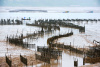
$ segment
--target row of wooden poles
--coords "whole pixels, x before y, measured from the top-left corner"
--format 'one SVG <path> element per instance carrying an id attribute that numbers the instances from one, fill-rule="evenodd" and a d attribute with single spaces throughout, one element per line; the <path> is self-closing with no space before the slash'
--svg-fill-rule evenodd
<path id="1" fill-rule="evenodd" d="M 50 59 L 57 59 L 58 61 L 57 56 L 62 56 L 62 51 L 59 51 L 61 50 L 51 48 L 51 46 L 50 46 L 47 48 L 39 46 L 37 47 L 37 51 L 41 52 L 41 55 L 35 54 L 36 60 L 39 60 L 50 64 Z M 63 37 L 65 36 L 69 36 L 73 34 L 72 32 L 64 35 L 59 35 Z M 24 64 L 26 64 L 24 62 L 26 62 L 26 60 L 23 61 Z M 75 64 L 73 65 L 76 65 L 76 62 L 74 61 Z"/>
<path id="2" fill-rule="evenodd" d="M 47 47 L 47 49 L 44 45 L 43 47 L 41 46 L 37 46 L 37 51 L 41 53 L 41 55 L 37 54 L 35 54 L 36 60 L 39 60 L 44 62 L 50 64 L 50 59 L 56 59 L 58 62 L 58 56 L 62 56 L 62 51 L 54 49 Z M 52 30 L 51 29 L 55 27 L 55 28 L 59 26 L 53 25 L 53 26 L 48 23 L 46 26 L 44 22 L 42 23 L 37 24 L 39 23 L 32 24 L 28 24 L 27 22 L 27 25 L 33 26 L 37 26 L 42 27 L 42 29 L 41 31 L 44 32 L 44 29 L 43 28 L 48 28 L 48 32 Z"/>
<path id="3" fill-rule="evenodd" d="M 54 30 L 44 30 L 43 26 L 41 30 L 41 31 L 36 32 L 32 33 L 27 33 L 27 35 L 23 38 L 27 38 L 32 36 L 36 37 L 34 36 L 44 35 L 45 32 L 45 34 L 48 33 L 56 31 Z"/>
<path id="4" fill-rule="evenodd" d="M 43 19 L 41 20 L 40 18 L 39 20 L 35 20 L 35 24 L 25 24 L 27 25 L 38 26 L 45 27 L 49 27 L 47 28 L 51 30 L 51 28 L 56 28 L 60 30 L 60 27 L 59 26 L 61 26 L 68 27 L 75 28 L 79 29 L 80 32 L 85 32 L 85 27 L 79 26 L 72 23 L 67 23 L 63 22 L 64 18 L 63 20 L 59 19 L 57 20 L 53 19 L 49 19 L 49 22 L 48 19 L 44 20 Z M 14 20 L 13 20 L 7 19 L 7 22 L 4 18 L 4 20 L 1 20 L 0 23 L 2 25 L 10 25 L 14 24 L 14 21 Z M 19 20 L 15 20 L 17 23 L 15 24 L 19 24 L 17 25 L 22 24 L 22 21 Z M 67 21 L 70 21 L 68 18 Z M 77 21 L 79 20 L 81 19 L 77 19 Z M 13 23 L 11 23 L 12 20 Z M 53 23 L 53 27 L 52 25 Z M 59 25 L 58 27 L 57 25 L 58 25 Z"/>
<path id="5" fill-rule="evenodd" d="M 71 51 L 75 52 L 79 54 L 83 54 L 84 51 L 78 50 L 78 49 L 71 46 L 71 42 L 70 45 L 58 44 L 57 43 L 55 44 L 52 42 L 55 40 L 62 37 L 68 37 L 74 34 L 72 33 L 74 32 L 69 32 L 71 33 L 63 34 L 65 35 L 54 36 L 48 39 L 47 42 L 48 43 L 50 48 L 55 48 L 56 46 L 56 48 L 69 49 L 70 51 L 71 53 Z M 78 67 L 78 60 L 74 60 L 74 66 L 77 67 Z M 83 66 L 85 63 L 83 59 L 83 61 Z"/>
<path id="6" fill-rule="evenodd" d="M 43 33 L 43 31 L 40 31 L 39 33 L 27 34 L 27 36 L 24 37 L 22 33 L 20 36 L 12 36 L 12 37 L 9 37 L 7 36 L 7 40 L 9 43 L 17 45 L 17 46 L 22 46 L 22 47 L 26 45 L 27 47 L 30 46 L 31 44 L 28 44 L 28 43 L 25 44 L 25 43 L 23 43 L 23 40 L 24 38 L 27 38 L 32 36 L 36 36 L 37 34 L 40 34 Z M 57 56 L 60 56 L 61 55 L 61 51 L 56 51 L 56 52 L 55 51 L 51 51 L 51 53 L 47 53 L 47 52 L 45 52 L 45 50 L 43 49 L 43 52 L 41 53 L 42 55 L 35 54 L 36 57 L 36 59 L 43 61 L 50 64 L 50 60 L 52 57 L 53 59 L 57 59 L 58 60 Z M 55 55 L 55 53 L 58 53 Z M 50 51 L 50 49 L 48 51 Z M 48 57 L 47 57 L 48 54 Z M 46 50 L 47 51 L 47 49 Z M 58 55 L 58 54 L 60 54 Z M 42 48 L 41 48 L 42 49 Z M 51 53 L 52 53 L 52 54 Z M 24 60 L 25 61 L 25 60 Z"/>
<path id="7" fill-rule="evenodd" d="M 35 26 L 44 28 L 50 30 L 52 29 L 57 30 L 55 29 L 60 30 L 60 27 L 55 24 L 52 25 L 47 23 L 48 24 L 44 23 L 31 23 L 33 24 L 26 23 L 26 25 L 31 26 Z"/>
<path id="8" fill-rule="evenodd" d="M 9 59 L 9 57 L 5 55 L 6 63 L 7 63 L 9 67 L 12 67 L 12 65 L 11 54 Z M 20 60 L 23 64 L 27 66 L 28 65 L 27 62 L 27 58 L 26 58 L 20 54 Z"/>
<path id="9" fill-rule="evenodd" d="M 35 22 L 48 22 L 52 23 L 52 22 L 56 23 L 56 22 L 69 21 L 67 22 L 75 21 L 79 22 L 80 20 L 80 22 L 84 21 L 88 21 L 86 22 L 91 21 L 97 21 L 95 22 L 100 21 L 100 19 L 37 19 L 39 20 L 35 20 Z M 18 24 L 22 24 L 23 22 L 21 21 L 25 19 L 20 20 L 16 19 L 17 20 L 11 19 L 1 19 L 0 22 L 1 25 L 5 25 Z M 27 20 L 27 19 L 26 18 L 26 20 Z"/>
<path id="10" fill-rule="evenodd" d="M 30 44 L 27 42 L 23 42 L 23 34 L 20 35 L 16 37 L 17 36 L 8 37 L 7 35 L 7 42 L 9 42 L 11 44 L 15 44 L 15 46 L 20 46 L 24 48 L 35 48 L 36 45 L 34 44 Z"/>
<path id="11" fill-rule="evenodd" d="M 62 56 L 61 54 L 61 51 L 57 51 L 56 49 L 55 51 L 50 51 L 53 50 L 49 44 L 50 48 L 42 48 L 42 47 L 41 48 L 37 47 L 38 51 L 41 52 L 41 55 L 38 55 L 38 54 L 35 55 L 36 56 L 36 59 L 46 62 L 46 63 L 50 63 L 50 58 L 57 59 L 57 56 L 59 56 L 59 55 Z M 73 35 L 73 32 L 64 35 L 59 35 L 60 37 L 70 36 L 70 35 Z M 22 35 L 19 37 L 19 39 L 16 39 L 14 41 L 21 41 L 19 39 L 23 39 L 23 36 Z M 71 50 L 73 49 L 70 46 Z M 49 57 L 49 58 L 45 58 L 45 57 Z M 53 44 L 52 46 L 54 46 Z M 62 45 L 60 45 L 61 47 Z M 15 42 L 18 43 L 18 42 Z M 60 54 L 58 55 L 58 54 Z M 56 36 L 57 37 L 57 36 Z M 55 39 L 55 38 L 54 38 Z M 21 40 L 22 41 L 22 40 Z M 12 41 L 13 42 L 13 41 Z M 20 42 L 19 42 L 20 43 Z M 57 45 L 56 45 L 57 46 Z M 59 45 L 58 45 L 59 46 Z"/>
<path id="12" fill-rule="evenodd" d="M 35 37 L 40 35 L 44 35 L 42 34 L 49 32 L 54 32 L 54 30 L 48 31 L 49 30 L 45 31 L 44 30 L 42 27 L 41 31 L 36 32 L 32 33 L 27 33 L 26 36 L 22 36 L 24 35 L 22 34 L 18 36 L 18 35 L 13 36 L 15 35 L 11 36 L 8 37 L 7 35 L 7 41 L 12 44 L 16 44 L 14 45 L 18 46 L 27 47 L 25 46 L 29 47 L 27 46 L 32 45 L 27 43 L 28 42 L 23 42 L 23 39 L 33 37 L 31 36 Z"/>
<path id="13" fill-rule="evenodd" d="M 93 40 L 93 43 L 97 46 L 95 46 L 90 47 L 89 45 L 89 49 L 86 54 L 89 58 L 86 58 L 92 61 L 91 62 L 91 63 L 100 62 L 100 60 L 96 58 L 100 58 L 100 42 L 95 40 Z M 92 59 L 89 59 L 90 58 Z M 94 61 L 93 62 L 93 60 L 94 60 Z M 90 62 L 90 61 L 89 60 L 89 62 Z"/>
<path id="14" fill-rule="evenodd" d="M 59 44 L 57 43 L 53 43 L 53 41 L 59 38 L 63 37 L 67 37 L 73 35 L 73 32 L 72 32 L 62 35 L 52 37 L 47 40 L 48 43 L 50 47 L 55 47 L 65 49 L 69 49 L 69 50 L 77 53 L 82 54 L 84 53 L 84 49 L 83 51 L 78 49 L 76 46 L 76 48 L 71 45 L 71 41 L 70 44 L 70 45 Z"/>
<path id="15" fill-rule="evenodd" d="M 59 26 L 72 27 L 72 28 L 78 28 L 80 32 L 85 32 L 85 27 L 79 26 L 72 23 L 66 23 L 62 21 L 59 21 L 57 20 L 57 21 L 53 20 L 52 21 L 37 20 L 37 21 L 35 20 L 35 23 L 34 24 L 26 24 L 31 26 L 42 26 L 42 27 L 45 27 L 48 26 L 48 25 L 52 27 L 52 26 L 56 26 L 59 25 Z M 57 55 L 53 55 L 53 54 L 51 54 L 50 50 L 49 52 L 46 52 L 47 50 L 44 50 L 44 48 L 42 48 L 42 51 L 41 48 L 39 48 L 39 47 L 37 48 L 38 50 L 37 51 L 41 52 L 41 55 L 36 54 L 36 59 L 40 60 L 40 61 L 43 61 L 47 63 L 50 63 L 50 58 L 48 58 L 48 55 L 49 57 L 53 57 L 53 59 L 57 59 Z M 81 51 L 76 48 L 73 47 L 71 46 L 66 46 L 61 44 L 61 45 L 56 44 L 56 46 L 58 46 L 57 48 L 59 48 L 59 47 L 63 46 L 63 48 L 67 49 L 70 48 L 70 51 L 74 51 L 75 52 L 76 51 L 76 53 L 79 53 L 82 54 L 83 53 L 83 51 Z M 69 36 L 73 34 L 73 32 L 69 33 L 65 35 L 60 35 L 61 37 L 66 37 L 66 36 Z M 78 61 L 74 61 L 74 66 L 77 66 L 78 65 Z M 49 47 L 50 49 L 52 48 L 50 44 Z M 48 40 L 47 42 L 51 43 Z M 55 46 L 53 43 L 52 46 Z M 52 41 L 53 39 L 51 39 Z M 44 50 L 44 51 L 43 50 Z M 55 53 L 56 54 L 56 53 Z M 83 64 L 84 64 L 84 63 Z"/>
<path id="16" fill-rule="evenodd" d="M 37 49 L 38 52 L 41 52 L 41 55 L 40 55 L 36 53 L 35 52 L 36 63 L 38 59 L 39 60 L 49 64 L 51 63 L 51 61 L 50 63 L 51 59 L 53 59 L 57 60 L 58 63 L 58 57 L 60 57 L 61 56 L 62 58 L 62 51 L 58 49 L 49 48 L 45 48 L 45 46 L 38 46 Z M 28 65 L 28 59 L 20 54 L 20 61 L 27 67 Z M 13 62 L 11 58 L 11 54 L 10 57 L 9 59 L 9 57 L 5 55 L 6 63 L 10 66 L 8 67 L 12 67 L 12 62 Z M 32 62 L 32 67 L 33 67 L 33 63 Z"/>
<path id="17" fill-rule="evenodd" d="M 85 32 L 85 25 L 84 27 L 82 26 L 76 25 L 73 23 L 71 23 L 67 22 L 69 23 L 62 21 L 64 20 L 48 20 L 50 21 L 44 20 L 35 20 L 35 23 L 30 25 L 35 25 L 46 26 L 50 25 L 51 26 L 56 26 L 54 25 L 59 26 L 67 27 L 79 29 L 79 32 Z"/>
<path id="18" fill-rule="evenodd" d="M 19 25 L 23 24 L 22 20 L 15 19 L 17 20 L 11 19 L 1 19 L 0 21 L 0 25 Z"/>
<path id="19" fill-rule="evenodd" d="M 100 58 L 100 46 L 95 46 L 95 47 L 89 47 L 89 50 L 84 52 L 84 47 L 83 50 L 80 50 L 76 47 L 71 46 L 71 42 L 70 45 L 64 45 L 64 43 L 63 44 L 60 44 L 60 43 L 53 43 L 54 40 L 58 39 L 58 38 L 61 38 L 61 37 L 67 37 L 73 35 L 72 31 L 71 33 L 68 33 L 63 35 L 55 36 L 48 39 L 47 41 L 50 47 L 57 47 L 57 48 L 68 49 L 69 51 L 75 52 L 79 54 L 83 54 L 86 55 L 86 56 L 83 57 L 85 58 L 84 60 L 84 62 L 86 61 L 86 62 L 88 62 L 88 58 L 85 58 L 87 56 L 87 57 L 90 57 L 91 58 L 91 62 L 90 63 L 94 63 L 95 62 L 96 63 L 96 62 L 99 62 L 100 60 L 96 58 Z M 93 42 L 95 42 L 100 43 L 94 40 Z M 93 60 L 96 60 L 93 62 Z M 93 48 L 91 49 L 91 48 Z M 85 52 L 87 52 L 85 53 Z M 85 59 L 87 59 L 85 60 Z"/>
<path id="20" fill-rule="evenodd" d="M 72 32 L 62 35 L 52 37 L 47 40 L 47 44 L 48 43 L 50 47 L 55 47 L 65 49 L 70 49 L 68 50 L 81 54 L 85 53 L 84 52 L 84 47 L 83 50 L 78 50 L 76 46 L 76 48 L 71 45 L 71 43 L 70 41 L 70 45 L 64 45 L 64 42 L 63 44 L 57 43 L 53 43 L 53 41 L 59 38 L 63 37 L 67 37 L 73 35 L 73 32 Z M 98 53 L 99 56 L 100 54 L 99 50 L 100 52 L 100 46 L 94 46 L 96 47 L 89 47 L 93 49 L 88 50 L 90 51 L 88 53 L 87 51 L 87 55 L 91 56 L 94 56 L 95 53 Z M 92 52 L 91 55 L 89 55 L 90 53 L 91 52 Z M 93 40 L 93 42 L 94 42 L 94 41 Z M 97 41 L 96 40 L 96 42 L 97 42 Z M 97 47 L 98 47 L 98 48 L 97 49 Z M 93 51 L 91 51 L 91 50 L 92 50 Z M 93 55 L 93 53 L 94 53 L 94 54 Z M 97 55 L 96 54 L 96 56 L 97 56 Z"/>
<path id="21" fill-rule="evenodd" d="M 95 22 L 100 21 L 100 19 L 37 19 L 39 20 L 35 20 L 36 23 L 36 21 L 41 22 L 41 21 L 48 22 L 55 22 L 68 21 L 88 21 L 86 22 L 91 21 L 97 21 Z"/>
<path id="22" fill-rule="evenodd" d="M 55 49 L 49 47 L 41 46 L 37 46 L 37 51 L 41 53 L 41 55 L 37 54 L 35 54 L 37 60 L 39 60 L 47 63 L 50 64 L 50 59 L 54 59 L 58 61 L 58 57 L 60 57 L 61 56 L 62 58 L 62 51 L 61 50 Z"/>
<path id="23" fill-rule="evenodd" d="M 48 42 L 50 47 L 48 49 L 43 48 L 39 49 L 41 51 L 41 49 L 44 49 L 42 50 L 41 55 L 35 54 L 36 57 L 36 59 L 42 60 L 40 60 L 45 62 L 50 63 L 50 58 L 54 58 L 54 59 L 57 59 L 57 57 L 58 55 L 56 55 L 57 52 L 56 51 L 52 51 L 50 50 L 52 47 L 55 47 L 55 46 L 59 48 L 70 49 L 70 51 L 76 51 L 76 53 L 80 53 L 80 54 L 83 53 L 84 50 L 83 51 L 81 51 L 76 48 L 75 48 L 70 45 L 70 46 L 67 46 L 63 44 L 53 44 L 52 42 L 56 39 L 60 38 L 60 37 L 67 37 L 73 35 L 73 32 L 68 33 L 63 35 L 55 36 L 54 37 L 48 39 Z M 16 43 L 16 44 L 19 44 L 20 43 L 20 44 L 23 44 L 23 41 L 22 41 L 23 40 L 23 37 L 20 38 L 16 38 L 12 40 L 8 38 L 10 43 Z M 71 23 L 66 24 L 62 22 L 62 26 L 66 26 L 67 27 L 67 26 L 70 26 L 70 27 L 75 27 L 75 28 L 78 28 L 82 30 L 85 27 L 77 26 Z M 45 59 L 45 57 L 48 57 L 50 55 L 49 59 L 48 58 Z M 57 21 L 57 22 L 60 25 L 60 22 Z M 39 21 L 40 23 L 41 21 Z M 50 22 L 51 24 L 52 22 Z M 48 53 L 48 52 L 50 52 Z M 54 21 L 53 22 L 54 22 Z M 49 49 L 49 50 L 48 49 Z M 58 51 L 59 52 L 59 51 Z M 53 52 L 53 53 L 52 53 Z M 59 54 L 59 53 L 58 53 Z"/>
<path id="24" fill-rule="evenodd" d="M 70 46 L 66 46 L 62 44 L 51 44 L 56 38 L 63 37 L 67 37 L 73 35 L 73 32 L 71 32 L 63 35 L 55 36 L 51 38 L 48 39 L 49 46 L 48 47 L 44 46 L 37 46 L 37 51 L 41 53 L 41 55 L 36 54 L 36 59 L 42 61 L 47 62 L 45 63 L 50 63 L 50 58 L 53 59 L 57 59 L 58 61 L 57 57 L 60 56 L 62 57 L 62 51 L 60 49 L 56 49 L 53 47 L 61 48 L 65 49 L 63 48 L 68 49 L 70 49 L 70 51 L 76 51 L 76 53 L 83 54 L 83 51 L 81 51 L 77 49 Z M 74 64 L 74 66 L 78 66 L 78 60 L 76 61 L 75 59 Z M 86 62 L 82 63 L 85 64 L 85 63 Z"/>

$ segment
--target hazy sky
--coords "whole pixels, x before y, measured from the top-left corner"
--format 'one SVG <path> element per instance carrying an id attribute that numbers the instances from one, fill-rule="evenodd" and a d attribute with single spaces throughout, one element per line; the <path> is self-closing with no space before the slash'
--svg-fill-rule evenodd
<path id="1" fill-rule="evenodd" d="M 28 6 L 31 7 L 65 7 L 74 6 L 78 7 L 76 6 L 81 7 L 100 7 L 100 0 L 0 0 L 0 6 L 4 6 L 17 7 L 21 6 L 22 7 Z"/>

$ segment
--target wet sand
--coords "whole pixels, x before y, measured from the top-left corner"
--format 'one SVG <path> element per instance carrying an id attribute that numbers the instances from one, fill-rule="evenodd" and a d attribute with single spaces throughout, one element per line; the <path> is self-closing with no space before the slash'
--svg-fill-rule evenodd
<path id="1" fill-rule="evenodd" d="M 92 43 L 82 35 L 80 34 L 76 34 L 69 37 L 66 37 L 60 38 L 54 42 L 60 43 L 64 43 L 64 45 L 70 45 L 70 41 L 71 43 L 71 45 L 75 47 L 82 48 L 88 48 L 88 46 L 93 46 L 95 44 Z"/>
<path id="2" fill-rule="evenodd" d="M 36 62 L 35 57 L 35 51 L 33 51 L 29 49 L 25 49 L 21 47 L 17 46 L 13 45 L 15 44 L 10 44 L 7 42 L 6 41 L 6 36 L 9 35 L 7 36 L 13 35 L 17 35 L 15 34 L 20 35 L 23 31 L 24 35 L 25 36 L 27 32 L 27 30 L 31 29 L 31 32 L 36 30 L 36 29 L 40 29 L 36 27 L 32 27 L 27 26 L 27 27 L 23 25 L 10 25 L 12 26 L 7 25 L 3 26 L 1 24 L 0 29 L 0 67 L 8 67 L 8 64 L 6 62 L 5 55 L 11 59 L 12 61 L 12 67 L 21 67 L 25 66 L 20 60 L 20 54 L 28 59 L 28 66 L 32 66 L 32 64 L 33 62 L 34 64 L 33 65 L 37 65 L 36 64 L 41 62 L 39 61 Z M 31 28 L 35 28 L 33 29 Z"/>
<path id="3" fill-rule="evenodd" d="M 12 44 L 13 45 L 4 44 L 7 42 L 3 43 L 5 42 L 1 43 L 0 41 L 1 44 L 0 44 L 2 47 L 2 49 L 0 49 L 0 63 L 1 67 L 8 67 L 8 66 L 5 59 L 5 55 L 10 58 L 11 61 L 12 59 L 12 67 L 17 67 L 15 66 L 21 67 L 25 65 L 20 61 L 20 54 L 28 59 L 28 66 L 32 66 L 32 64 L 33 62 L 35 66 L 37 63 L 40 63 L 40 61 L 38 62 L 36 62 L 35 56 L 35 52 L 31 50 L 22 48 L 23 47 L 16 46 Z"/>
<path id="4" fill-rule="evenodd" d="M 36 63 L 35 56 L 34 57 L 35 53 L 35 52 L 28 49 L 24 49 L 20 47 L 12 45 L 7 44 L 5 40 L 5 37 L 7 34 L 8 31 L 5 31 L 6 29 L 8 30 L 10 29 L 7 29 L 9 27 L 5 27 L 7 28 L 2 32 L 2 29 L 4 29 L 4 26 L 3 28 L 1 27 L 2 28 L 0 32 L 0 38 L 1 36 L 0 42 L 0 46 L 1 44 L 0 49 L 0 60 L 3 60 L 1 61 L 0 61 L 0 65 L 5 65 L 5 64 L 7 65 L 3 67 L 8 67 L 8 66 L 5 62 L 5 52 L 7 55 L 7 57 L 10 53 L 11 55 L 12 60 L 15 60 L 13 62 L 13 66 L 16 67 L 18 65 L 20 66 L 18 67 L 26 66 L 24 65 L 23 64 L 19 59 L 20 53 L 24 56 L 25 55 L 29 60 L 28 61 L 28 65 L 31 66 L 33 62 L 34 66 L 36 64 L 39 64 L 43 62 L 36 61 L 38 62 Z M 64 37 L 65 39 L 62 38 L 62 42 L 60 43 L 63 43 L 63 39 L 66 45 L 69 44 L 70 44 L 71 41 L 73 46 L 73 38 L 74 40 L 74 46 L 78 46 L 79 48 L 79 45 L 82 49 L 85 43 L 86 44 L 85 47 L 91 46 L 91 45 L 94 46 L 92 45 L 96 45 L 91 42 L 93 41 L 89 39 L 94 36 L 91 35 L 92 32 L 88 33 L 87 35 L 87 33 L 82 35 L 80 34 L 76 34 L 71 37 Z M 70 52 L 66 50 L 65 52 L 64 50 L 63 56 L 63 60 L 60 61 L 62 61 L 61 65 L 56 64 L 58 63 L 53 63 L 54 65 L 52 66 L 65 67 L 66 62 L 68 66 L 69 63 L 70 65 L 69 61 L 73 61 L 71 62 L 75 61 L 72 59 L 74 57 L 70 57 L 66 55 L 75 56 L 75 57 L 78 56 L 76 57 L 80 56 L 74 53 L 69 54 L 71 53 Z M 15 28 L 10 30 L 10 32 L 12 33 L 8 33 L 9 35 L 16 34 L 16 32 L 17 34 L 17 29 L 15 29 L 17 26 Z M 21 31 L 18 31 L 20 33 L 22 33 L 22 29 L 26 28 L 24 27 L 26 26 L 21 26 L 21 30 L 20 29 L 20 25 L 18 29 L 19 30 Z M 48 67 L 53 65 L 51 64 L 52 65 L 47 64 L 45 66 Z M 24 33 L 26 33 L 28 29 L 29 31 L 30 27 L 25 31 L 24 29 Z M 45 64 L 41 64 L 41 67 L 44 67 L 44 65 Z M 42 42 L 44 40 L 41 40 L 41 44 Z M 68 59 L 68 61 L 67 62 L 64 60 L 67 60 Z M 7 51 L 7 47 L 8 49 L 8 54 Z M 10 27 L 12 28 L 15 26 Z M 65 29 L 61 29 L 64 30 L 65 32 Z M 32 26 L 31 30 L 33 28 Z M 70 64 L 74 65 L 72 63 Z M 38 43 L 41 45 L 39 42 Z M 69 59 L 67 58 L 71 58 Z M 80 61 L 82 61 L 81 59 Z"/>
<path id="5" fill-rule="evenodd" d="M 97 64 L 85 65 L 79 67 L 100 67 L 100 63 L 95 63 Z"/>

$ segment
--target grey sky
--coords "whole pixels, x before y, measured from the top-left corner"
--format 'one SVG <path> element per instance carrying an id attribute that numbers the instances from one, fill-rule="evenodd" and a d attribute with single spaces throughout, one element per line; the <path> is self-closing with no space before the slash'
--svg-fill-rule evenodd
<path id="1" fill-rule="evenodd" d="M 17 7 L 21 6 L 22 7 L 28 6 L 31 7 L 67 7 L 72 6 L 85 7 L 100 7 L 100 0 L 0 0 L 0 6 L 6 6 Z"/>

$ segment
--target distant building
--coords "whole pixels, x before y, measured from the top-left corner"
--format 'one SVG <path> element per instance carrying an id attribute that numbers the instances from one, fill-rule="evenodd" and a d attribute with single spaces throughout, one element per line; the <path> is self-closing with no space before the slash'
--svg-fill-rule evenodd
<path id="1" fill-rule="evenodd" d="M 65 11 L 62 13 L 69 13 L 69 11 Z"/>
<path id="2" fill-rule="evenodd" d="M 93 11 L 89 11 L 88 13 L 93 13 Z"/>

